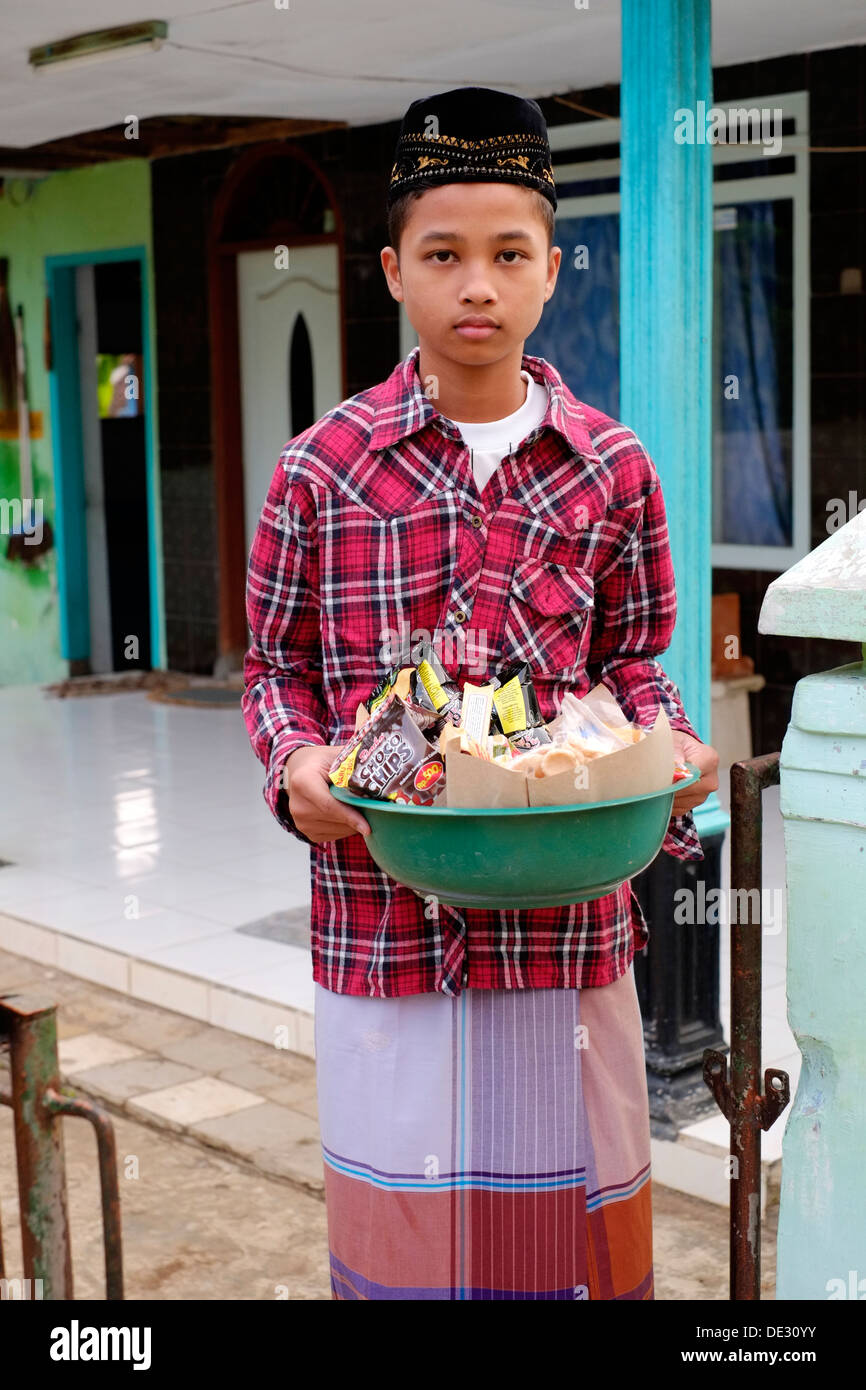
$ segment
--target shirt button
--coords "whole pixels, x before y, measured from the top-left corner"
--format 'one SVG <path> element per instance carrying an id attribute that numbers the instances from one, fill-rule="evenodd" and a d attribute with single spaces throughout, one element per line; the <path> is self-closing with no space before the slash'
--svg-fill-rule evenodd
<path id="1" fill-rule="evenodd" d="M 483 525 L 483 521 L 481 517 L 477 515 L 473 515 L 471 518 L 471 524 L 474 528 L 478 529 Z"/>
<path id="2" fill-rule="evenodd" d="M 453 617 L 455 622 L 461 623 L 465 622 L 467 618 L 467 614 L 463 610 L 459 610 L 454 613 Z"/>

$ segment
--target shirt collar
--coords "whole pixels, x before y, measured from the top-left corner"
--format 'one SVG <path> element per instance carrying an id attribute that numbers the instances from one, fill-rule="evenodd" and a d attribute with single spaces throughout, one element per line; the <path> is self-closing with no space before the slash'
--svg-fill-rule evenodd
<path id="1" fill-rule="evenodd" d="M 424 390 L 418 372 L 420 349 L 417 345 L 394 369 L 390 376 L 374 390 L 375 414 L 370 437 L 369 450 L 383 449 L 411 435 L 431 422 L 447 437 L 460 441 L 462 436 L 456 426 L 439 412 Z M 534 379 L 548 388 L 548 408 L 537 430 L 549 427 L 557 431 L 575 453 L 586 458 L 597 459 L 581 404 L 573 395 L 555 368 L 544 358 L 523 354 L 521 365 Z"/>

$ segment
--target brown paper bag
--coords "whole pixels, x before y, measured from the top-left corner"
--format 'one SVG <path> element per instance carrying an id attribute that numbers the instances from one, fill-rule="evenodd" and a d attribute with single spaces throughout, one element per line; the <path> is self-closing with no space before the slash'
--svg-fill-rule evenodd
<path id="1" fill-rule="evenodd" d="M 455 745 L 445 751 L 446 781 L 445 800 L 438 803 L 453 808 L 507 807 L 583 804 L 654 792 L 672 785 L 675 761 L 672 733 L 665 709 L 660 708 L 654 724 L 640 741 L 586 762 L 574 770 L 542 778 L 528 777 L 517 769 L 510 769 L 461 752 Z M 606 724 L 623 726 L 628 723 L 607 687 L 599 683 L 583 699 Z M 550 732 L 557 723 L 554 719 L 546 726 Z"/>

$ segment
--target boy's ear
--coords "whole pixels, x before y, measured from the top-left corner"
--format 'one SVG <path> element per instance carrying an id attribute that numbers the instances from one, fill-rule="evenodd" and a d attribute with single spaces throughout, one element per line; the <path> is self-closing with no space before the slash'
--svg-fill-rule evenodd
<path id="1" fill-rule="evenodd" d="M 387 245 L 380 253 L 380 260 L 386 279 L 389 291 L 394 299 L 400 302 L 403 300 L 402 281 L 400 273 L 398 255 L 395 249 Z"/>
<path id="2" fill-rule="evenodd" d="M 545 303 L 552 297 L 555 287 L 561 262 L 562 252 L 559 246 L 554 246 L 550 248 L 548 267 L 548 276 L 546 284 Z"/>

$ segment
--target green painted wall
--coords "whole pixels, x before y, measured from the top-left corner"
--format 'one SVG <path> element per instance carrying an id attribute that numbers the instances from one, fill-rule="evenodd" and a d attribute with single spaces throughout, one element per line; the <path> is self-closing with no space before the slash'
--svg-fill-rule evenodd
<path id="1" fill-rule="evenodd" d="M 155 358 L 150 165 L 146 160 L 133 159 L 53 175 L 39 182 L 7 181 L 0 203 L 0 254 L 9 258 L 9 289 L 12 311 L 23 303 L 30 404 L 31 411 L 42 411 L 44 435 L 31 443 L 36 497 L 44 498 L 44 514 L 54 527 L 54 486 L 48 374 L 44 366 L 43 339 L 46 291 L 45 257 L 143 245 L 147 250 L 147 286 L 152 362 Z M 54 681 L 68 675 L 68 664 L 60 655 L 56 554 L 53 550 L 30 567 L 6 560 L 6 536 L 0 537 L 0 685 Z M 16 441 L 0 440 L 0 498 L 20 497 L 19 447 Z M 151 393 L 154 433 L 156 438 L 156 392 Z"/>

